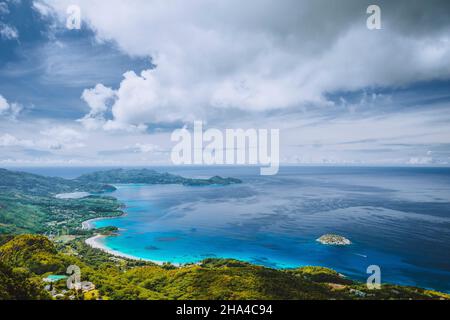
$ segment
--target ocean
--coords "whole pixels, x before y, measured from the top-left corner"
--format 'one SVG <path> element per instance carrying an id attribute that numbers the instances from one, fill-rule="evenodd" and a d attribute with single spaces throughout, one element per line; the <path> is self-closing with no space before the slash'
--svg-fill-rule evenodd
<path id="1" fill-rule="evenodd" d="M 188 177 L 210 177 L 216 175 L 239 178 L 244 181 L 240 185 L 195 187 L 175 185 L 118 185 L 118 190 L 111 194 L 126 205 L 126 215 L 117 218 L 94 221 L 95 227 L 115 226 L 120 229 L 119 235 L 102 239 L 104 246 L 128 255 L 161 262 L 194 263 L 209 257 L 233 258 L 273 268 L 294 268 L 307 265 L 330 267 L 351 278 L 365 281 L 369 275 L 366 271 L 371 264 L 381 267 L 381 282 L 417 286 L 450 292 L 450 168 L 392 167 L 300 167 L 286 166 L 275 176 L 259 176 L 259 168 L 251 167 L 156 167 L 157 171 L 166 171 Z M 21 168 L 21 170 L 40 174 L 70 178 L 102 168 Z M 353 245 L 340 247 L 321 245 L 316 239 L 326 233 L 339 234 L 351 240 Z"/>

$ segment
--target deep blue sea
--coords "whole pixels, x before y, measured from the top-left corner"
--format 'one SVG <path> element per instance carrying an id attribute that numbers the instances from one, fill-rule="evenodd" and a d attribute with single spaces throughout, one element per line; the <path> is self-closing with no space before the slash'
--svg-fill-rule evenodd
<path id="1" fill-rule="evenodd" d="M 383 282 L 420 286 L 450 292 L 450 168 L 282 167 L 276 176 L 260 176 L 258 167 L 170 167 L 155 169 L 192 177 L 209 177 L 215 175 L 235 177 L 244 180 L 241 185 L 223 186 L 193 187 L 174 185 L 119 185 L 117 191 L 112 194 L 126 205 L 126 216 L 94 222 L 96 227 L 115 226 L 120 228 L 120 235 L 103 239 L 105 246 L 123 253 L 151 260 L 178 263 L 196 262 L 208 257 L 234 258 L 276 268 L 290 268 L 307 265 L 318 265 L 332 268 L 351 278 L 364 280 L 369 276 L 366 272 L 368 265 L 379 265 Z M 99 168 L 21 168 L 35 173 L 70 178 Z M 353 244 L 345 247 L 323 246 L 315 240 L 326 233 L 336 233 L 349 238 Z"/>

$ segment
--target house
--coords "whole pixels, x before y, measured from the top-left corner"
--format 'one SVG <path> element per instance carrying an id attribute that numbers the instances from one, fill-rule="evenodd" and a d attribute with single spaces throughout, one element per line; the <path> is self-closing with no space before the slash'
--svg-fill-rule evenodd
<path id="1" fill-rule="evenodd" d="M 84 281 L 81 284 L 81 289 L 83 292 L 87 292 L 95 289 L 95 285 L 92 282 Z"/>

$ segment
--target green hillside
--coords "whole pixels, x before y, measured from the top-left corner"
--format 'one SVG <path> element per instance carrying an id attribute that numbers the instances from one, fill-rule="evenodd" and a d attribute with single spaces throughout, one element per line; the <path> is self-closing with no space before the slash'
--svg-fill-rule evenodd
<path id="1" fill-rule="evenodd" d="M 118 216 L 122 214 L 120 203 L 115 198 L 103 196 L 91 196 L 81 199 L 59 199 L 51 197 L 27 195 L 22 193 L 0 193 L 0 234 L 10 234 L 31 233 L 46 234 L 75 233 L 81 232 L 81 223 L 86 220 L 101 217 L 105 217 Z"/>
<path id="2" fill-rule="evenodd" d="M 49 196 L 61 193 L 68 193 L 80 191 L 96 193 L 111 191 L 116 189 L 112 186 L 95 182 L 73 180 L 56 177 L 46 177 L 29 173 L 12 171 L 3 169 L 0 169 L 0 193 L 13 193 L 17 192 L 38 196 Z"/>

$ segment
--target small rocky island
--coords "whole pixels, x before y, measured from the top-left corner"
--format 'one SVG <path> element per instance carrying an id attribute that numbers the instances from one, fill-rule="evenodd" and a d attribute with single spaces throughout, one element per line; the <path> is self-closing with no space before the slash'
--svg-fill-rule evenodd
<path id="1" fill-rule="evenodd" d="M 333 234 L 326 234 L 315 240 L 322 244 L 327 245 L 332 245 L 341 246 L 350 245 L 351 243 L 352 242 L 348 239 L 342 236 Z"/>

